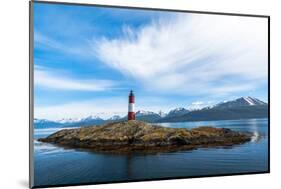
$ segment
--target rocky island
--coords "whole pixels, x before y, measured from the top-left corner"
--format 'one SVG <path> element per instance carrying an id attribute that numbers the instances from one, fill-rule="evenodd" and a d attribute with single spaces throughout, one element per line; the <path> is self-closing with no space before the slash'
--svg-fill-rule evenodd
<path id="1" fill-rule="evenodd" d="M 120 153 L 143 152 L 154 152 L 173 151 L 193 149 L 198 147 L 221 146 L 229 146 L 244 143 L 251 140 L 252 135 L 248 133 L 243 133 L 224 128 L 204 127 L 200 127 L 191 129 L 179 128 L 170 128 L 154 125 L 140 121 L 133 120 L 129 121 L 123 121 L 115 123 L 109 123 L 102 126 L 93 126 L 71 129 L 63 129 L 45 138 L 38 139 L 39 141 L 51 143 L 73 148 L 85 148 L 96 151 Z"/>

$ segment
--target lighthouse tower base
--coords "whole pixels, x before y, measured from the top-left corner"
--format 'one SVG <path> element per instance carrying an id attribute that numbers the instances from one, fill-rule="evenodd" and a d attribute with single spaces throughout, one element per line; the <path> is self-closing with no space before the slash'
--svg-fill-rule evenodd
<path id="1" fill-rule="evenodd" d="M 133 112 L 128 112 L 128 120 L 135 120 L 135 113 Z"/>

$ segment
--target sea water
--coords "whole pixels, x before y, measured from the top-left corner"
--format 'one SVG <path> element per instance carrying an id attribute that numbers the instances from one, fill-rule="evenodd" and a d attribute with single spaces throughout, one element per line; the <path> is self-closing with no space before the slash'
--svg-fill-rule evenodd
<path id="1" fill-rule="evenodd" d="M 251 141 L 243 144 L 227 147 L 200 148 L 195 150 L 152 154 L 146 154 L 138 153 L 125 155 L 123 154 L 101 153 L 95 153 L 87 150 L 66 148 L 56 146 L 51 144 L 38 142 L 36 139 L 47 136 L 59 130 L 61 128 L 34 129 L 34 177 L 36 186 L 92 183 L 155 179 L 160 179 L 176 177 L 189 177 L 228 174 L 263 172 L 268 170 L 268 119 L 246 119 L 244 120 L 216 121 L 192 122 L 164 123 L 159 124 L 165 127 L 182 128 L 192 128 L 200 126 L 208 126 L 229 128 L 233 130 L 254 133 Z"/>

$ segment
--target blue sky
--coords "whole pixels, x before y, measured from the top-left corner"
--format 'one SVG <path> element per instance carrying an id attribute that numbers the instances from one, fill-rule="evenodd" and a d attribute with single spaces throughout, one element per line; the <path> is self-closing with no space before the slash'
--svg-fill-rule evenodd
<path id="1" fill-rule="evenodd" d="M 165 112 L 177 107 L 198 108 L 223 101 L 245 96 L 252 96 L 267 102 L 267 20 L 262 18 L 256 18 L 193 14 L 108 8 L 35 3 L 34 8 L 34 29 L 35 117 L 51 119 L 74 118 L 96 115 L 105 118 L 118 114 L 125 115 L 127 111 L 127 98 L 129 90 L 134 89 L 136 96 L 136 110 L 157 111 L 161 110 Z"/>

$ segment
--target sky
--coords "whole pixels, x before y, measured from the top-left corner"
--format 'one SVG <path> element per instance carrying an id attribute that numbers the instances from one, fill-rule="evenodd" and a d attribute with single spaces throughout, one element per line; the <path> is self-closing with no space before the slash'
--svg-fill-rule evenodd
<path id="1" fill-rule="evenodd" d="M 172 109 L 179 107 L 194 109 L 205 107 L 227 100 L 231 100 L 244 96 L 251 96 L 267 102 L 268 74 L 267 55 L 267 19 L 263 18 L 187 13 L 180 13 L 150 10 L 141 10 L 55 4 L 34 3 L 34 110 L 35 118 L 55 120 L 66 118 L 79 118 L 94 115 L 105 119 L 115 115 L 126 115 L 128 107 L 128 96 L 130 89 L 134 90 L 136 98 L 135 110 L 160 111 L 167 112 Z"/>

